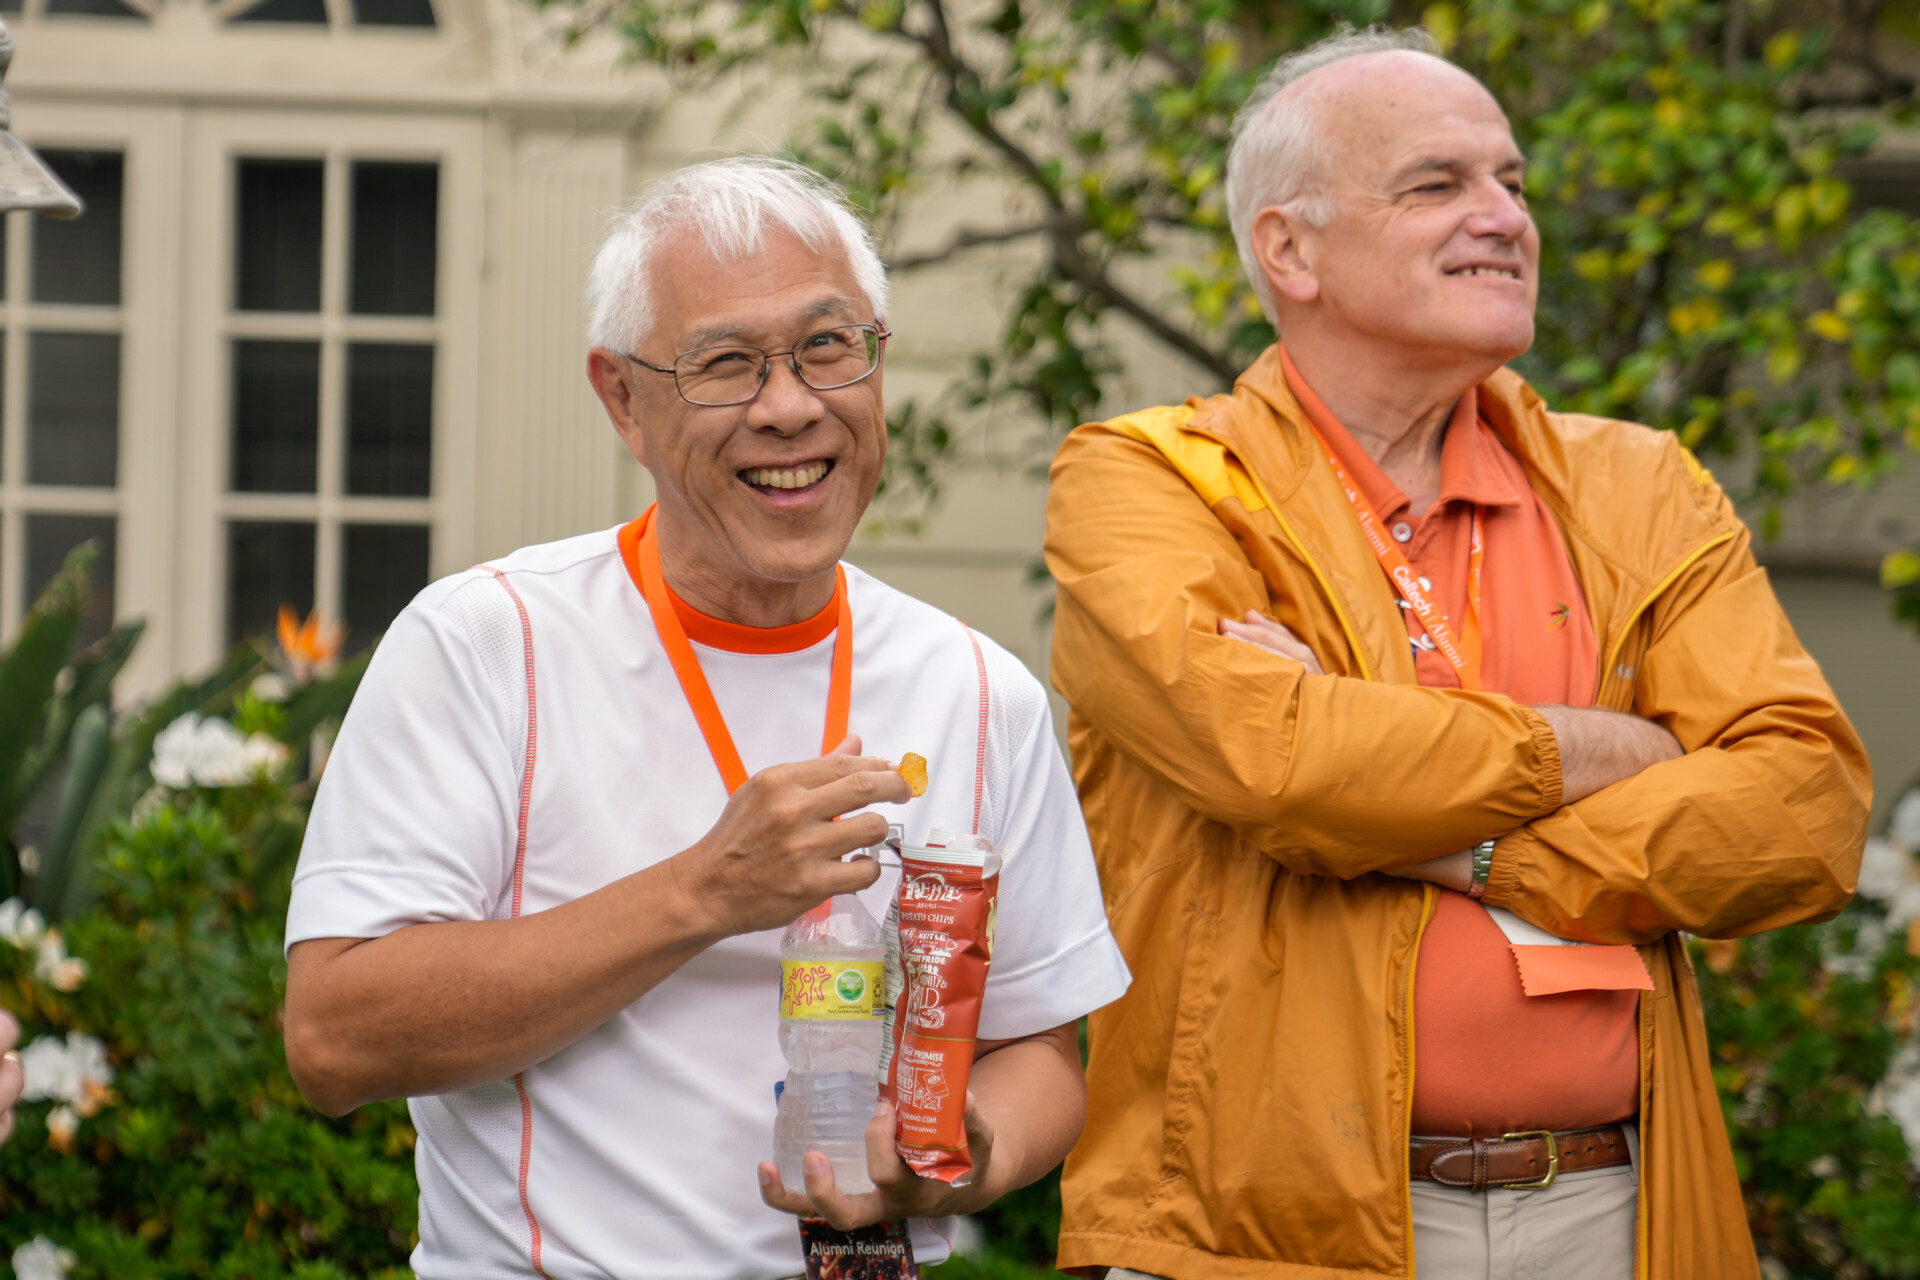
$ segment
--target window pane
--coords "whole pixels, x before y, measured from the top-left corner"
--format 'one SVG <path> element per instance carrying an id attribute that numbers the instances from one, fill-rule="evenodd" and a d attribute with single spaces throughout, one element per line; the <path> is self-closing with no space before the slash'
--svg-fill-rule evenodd
<path id="1" fill-rule="evenodd" d="M 25 517 L 26 590 L 22 608 L 28 607 L 62 567 L 69 550 L 91 539 L 100 545 L 92 575 L 89 596 L 77 639 L 82 647 L 105 635 L 111 627 L 114 609 L 114 583 L 116 548 L 116 519 L 108 515 L 71 515 L 31 513 Z"/>
<path id="2" fill-rule="evenodd" d="M 138 19 L 143 21 L 147 18 L 137 10 L 119 0 L 47 0 L 45 12 L 51 15 L 80 15 Z"/>
<path id="3" fill-rule="evenodd" d="M 389 627 L 395 617 L 428 582 L 429 528 L 422 526 L 372 525 L 348 525 L 343 528 L 343 620 L 350 626 L 347 649 L 354 652 L 369 645 Z"/>
<path id="4" fill-rule="evenodd" d="M 426 496 L 430 493 L 433 349 L 430 345 L 350 343 L 347 354 L 347 492 L 354 495 Z"/>
<path id="5" fill-rule="evenodd" d="M 20 14 L 23 8 L 22 0 L 0 0 L 0 14 Z"/>
<path id="6" fill-rule="evenodd" d="M 240 159 L 236 168 L 237 207 L 236 305 L 239 310 L 311 312 L 321 309 L 321 252 L 323 167 L 320 161 Z"/>
<path id="7" fill-rule="evenodd" d="M 121 302 L 121 261 L 123 182 L 123 158 L 121 153 L 49 149 L 39 153 L 85 203 L 84 215 L 67 221 L 43 217 L 34 220 L 32 263 L 33 299 L 40 302 L 114 306 Z"/>
<path id="8" fill-rule="evenodd" d="M 355 21 L 362 25 L 385 25 L 426 27 L 430 28 L 436 25 L 430 0 L 354 0 Z"/>
<path id="9" fill-rule="evenodd" d="M 231 485 L 234 491 L 312 493 L 317 485 L 318 415 L 321 346 L 316 342 L 241 340 L 234 342 L 233 364 L 232 453 Z"/>
<path id="10" fill-rule="evenodd" d="M 316 534 L 312 523 L 234 521 L 229 525 L 227 635 L 229 645 L 254 636 L 273 636 L 280 607 L 288 604 L 303 620 L 313 608 L 314 594 Z"/>
<path id="11" fill-rule="evenodd" d="M 264 0 L 229 19 L 230 23 L 288 23 L 326 25 L 329 17 L 323 0 Z"/>
<path id="12" fill-rule="evenodd" d="M 31 484 L 113 487 L 117 473 L 117 414 L 119 402 L 120 337 L 116 334 L 35 332 L 28 334 L 28 479 Z"/>
<path id="13" fill-rule="evenodd" d="M 351 311 L 360 314 L 432 316 L 436 275 L 438 168 L 430 164 L 358 163 L 353 166 L 351 277 Z"/>

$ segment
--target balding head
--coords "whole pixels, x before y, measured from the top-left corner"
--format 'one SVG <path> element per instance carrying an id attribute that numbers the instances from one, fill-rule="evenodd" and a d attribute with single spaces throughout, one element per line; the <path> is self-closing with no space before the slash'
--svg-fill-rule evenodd
<path id="1" fill-rule="evenodd" d="M 1332 181 L 1337 148 L 1328 135 L 1327 123 L 1338 118 L 1356 96 L 1390 92 L 1404 79 L 1426 80 L 1435 75 L 1459 77 L 1477 86 L 1477 81 L 1439 56 L 1437 43 L 1424 28 L 1392 29 L 1378 27 L 1338 34 L 1280 59 L 1261 80 L 1235 118 L 1226 171 L 1226 196 L 1230 223 L 1243 265 L 1269 319 L 1276 319 L 1271 289 L 1252 256 L 1249 237 L 1254 219 L 1264 208 L 1281 207 L 1310 226 L 1325 226 L 1334 216 Z"/>

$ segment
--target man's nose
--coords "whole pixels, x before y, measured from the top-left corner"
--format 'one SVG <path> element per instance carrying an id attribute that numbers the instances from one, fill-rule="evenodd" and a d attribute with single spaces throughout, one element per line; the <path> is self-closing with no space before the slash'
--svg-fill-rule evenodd
<path id="1" fill-rule="evenodd" d="M 768 362 L 766 379 L 759 393 L 749 406 L 749 425 L 756 429 L 770 430 L 785 435 L 796 434 L 824 415 L 824 406 L 817 392 L 801 379 L 789 356 L 779 356 Z"/>
<path id="2" fill-rule="evenodd" d="M 1498 178 L 1489 178 L 1476 187 L 1475 206 L 1469 217 L 1467 230 L 1475 236 L 1491 236 L 1510 241 L 1519 239 L 1532 226 L 1531 217 L 1521 199 Z"/>

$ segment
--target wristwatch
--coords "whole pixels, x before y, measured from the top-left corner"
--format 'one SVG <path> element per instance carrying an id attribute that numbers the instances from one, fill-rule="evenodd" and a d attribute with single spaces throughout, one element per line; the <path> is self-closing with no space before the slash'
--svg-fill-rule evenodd
<path id="1" fill-rule="evenodd" d="M 1486 889 L 1492 866 L 1493 852 L 1497 841 L 1487 840 L 1471 847 L 1471 877 L 1468 892 L 1469 897 L 1477 900 L 1482 897 Z"/>

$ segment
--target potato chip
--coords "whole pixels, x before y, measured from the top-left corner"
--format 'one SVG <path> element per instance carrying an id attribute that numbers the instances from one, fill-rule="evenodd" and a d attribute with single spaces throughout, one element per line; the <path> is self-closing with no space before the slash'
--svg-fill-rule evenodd
<path id="1" fill-rule="evenodd" d="M 917 753 L 907 753 L 895 768 L 909 784 L 911 797 L 923 796 L 928 786 L 927 761 Z"/>

